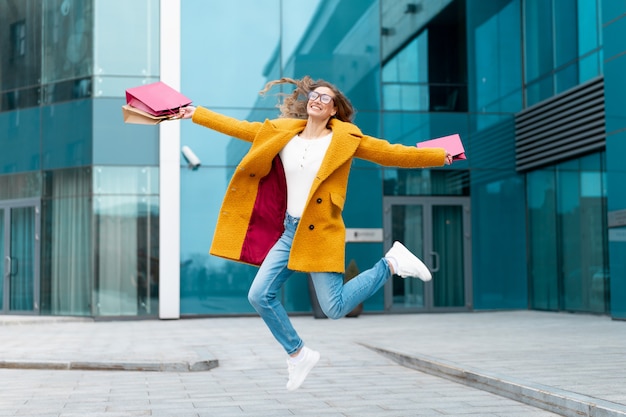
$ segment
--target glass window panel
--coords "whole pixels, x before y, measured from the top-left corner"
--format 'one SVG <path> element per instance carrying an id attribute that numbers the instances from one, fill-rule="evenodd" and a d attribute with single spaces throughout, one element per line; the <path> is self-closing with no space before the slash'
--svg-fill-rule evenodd
<path id="1" fill-rule="evenodd" d="M 419 85 L 401 84 L 397 85 L 389 84 L 383 85 L 384 103 L 384 110 L 391 110 L 424 111 L 429 111 L 430 94 L 428 85 Z"/>
<path id="2" fill-rule="evenodd" d="M 475 88 L 474 103 L 470 103 L 470 108 L 483 112 L 493 112 L 510 111 L 507 104 L 500 103 L 504 96 L 510 102 L 509 96 L 516 91 L 516 105 L 512 111 L 517 112 L 521 107 L 521 90 L 522 84 L 521 65 L 521 35 L 519 29 L 521 22 L 520 5 L 518 0 L 512 1 L 496 1 L 487 3 L 478 1 L 471 2 L 468 8 L 468 30 L 470 34 L 470 43 L 468 57 L 470 64 L 470 71 L 474 70 L 474 75 L 469 77 L 475 81 L 470 87 Z M 491 47 L 485 48 L 488 43 Z"/>
<path id="3" fill-rule="evenodd" d="M 398 72 L 399 60 L 393 59 L 386 63 L 383 68 L 381 72 L 381 78 L 384 83 L 396 83 L 400 81 Z"/>
<path id="4" fill-rule="evenodd" d="M 566 91 L 577 85 L 579 81 L 578 70 L 578 64 L 572 64 L 559 71 L 555 75 L 555 90 L 554 94 L 558 94 L 562 92 Z"/>
<path id="5" fill-rule="evenodd" d="M 134 195 L 151 194 L 159 194 L 159 169 L 156 167 L 122 167 L 94 166 L 93 185 L 93 190 L 94 194 L 130 194 Z"/>
<path id="6" fill-rule="evenodd" d="M 577 184 L 576 195 L 572 187 L 565 187 L 563 199 L 578 199 L 576 208 L 569 211 L 579 215 L 571 221 L 578 221 L 578 225 L 562 227 L 564 254 L 563 264 L 565 281 L 563 290 L 564 294 L 564 308 L 571 311 L 597 312 L 602 313 L 606 312 L 608 283 L 608 270 L 606 266 L 606 203 L 604 189 L 604 175 L 599 171 L 586 171 L 582 169 L 578 172 L 559 172 L 559 181 L 566 183 L 571 182 Z M 584 161 L 592 158 L 586 157 L 581 160 L 581 168 Z M 599 159 L 603 155 L 597 154 L 595 159 Z M 568 279 L 567 271 L 573 278 Z"/>
<path id="7" fill-rule="evenodd" d="M 433 279 L 433 304 L 437 307 L 465 307 L 464 251 L 463 206 L 441 206 L 435 205 L 432 212 L 433 218 L 433 248 L 436 254 L 446 254 L 445 258 L 437 257 L 438 266 L 437 279 Z"/>
<path id="8" fill-rule="evenodd" d="M 383 70 L 383 93 L 385 110 L 399 110 L 428 111 L 430 106 L 430 89 L 428 85 L 428 30 L 425 30 L 387 63 Z"/>
<path id="9" fill-rule="evenodd" d="M 429 79 L 428 65 L 429 67 L 428 46 L 428 29 L 426 29 L 401 52 L 397 57 L 399 64 L 399 77 L 401 81 L 427 83 Z"/>
<path id="10" fill-rule="evenodd" d="M 578 46 L 577 42 L 578 36 L 577 6 L 578 0 L 553 0 L 554 4 L 554 42 L 555 62 L 554 66 L 558 67 L 574 60 L 578 57 Z"/>
<path id="11" fill-rule="evenodd" d="M 530 288 L 530 304 L 533 309 L 559 310 L 559 297 L 557 281 L 558 269 L 556 221 L 556 192 L 555 175 L 553 170 L 530 172 L 527 176 L 528 233 L 530 238 L 528 246 L 530 262 L 529 268 Z"/>
<path id="12" fill-rule="evenodd" d="M 38 106 L 41 102 L 41 89 L 38 85 L 37 87 L 32 87 L 16 90 L 12 90 L 2 93 L 0 97 L 0 111 L 7 111 Z"/>
<path id="13" fill-rule="evenodd" d="M 282 16 L 281 53 L 284 71 L 283 76 L 300 78 L 305 75 L 310 75 L 314 78 L 321 78 L 332 82 L 349 96 L 357 109 L 371 109 L 378 101 L 369 102 L 379 87 L 378 78 L 371 76 L 380 64 L 379 46 L 380 38 L 378 30 L 380 21 L 378 1 L 361 1 L 327 2 L 321 1 L 313 2 L 317 7 L 304 7 L 298 2 L 282 2 Z M 362 102 L 360 97 L 351 93 L 358 90 L 367 92 L 366 102 Z"/>
<path id="14" fill-rule="evenodd" d="M 254 313 L 254 310 L 248 301 L 247 294 L 258 268 L 213 257 L 206 253 L 195 253 L 189 256 L 181 255 L 181 304 L 180 309 L 181 315 L 247 313 Z M 301 292 L 298 297 L 303 297 Z"/>
<path id="15" fill-rule="evenodd" d="M 93 131 L 91 135 L 93 144 L 93 165 L 133 165 L 138 166 L 159 164 L 159 127 L 124 123 L 121 113 L 122 99 L 100 99 L 92 101 L 93 109 Z"/>
<path id="16" fill-rule="evenodd" d="M 280 0 L 268 0 L 261 2 L 253 0 L 208 1 L 203 0 L 186 0 L 181 3 L 181 21 L 186 23 L 181 28 L 181 39 L 197 39 L 208 38 L 202 44 L 201 52 L 194 48 L 187 49 L 184 42 L 181 49 L 182 91 L 194 90 L 194 102 L 211 108 L 226 107 L 237 109 L 253 107 L 258 104 L 267 108 L 274 109 L 277 100 L 272 96 L 265 98 L 259 97 L 258 93 L 269 79 L 275 79 L 282 75 L 280 67 L 281 21 Z M 298 13 L 284 18 L 294 20 L 304 30 L 312 16 Z M 211 27 L 211 33 L 219 33 L 219 41 L 208 37 L 206 27 Z M 309 6 L 319 2 L 309 2 L 301 5 L 299 1 L 297 5 L 310 10 Z M 233 53 L 233 51 L 246 51 L 246 53 Z M 293 42 L 293 40 L 282 39 L 286 42 Z M 248 30 L 241 30 L 241 28 L 255 28 Z"/>
<path id="17" fill-rule="evenodd" d="M 22 199 L 34 197 L 38 197 L 41 195 L 42 181 L 40 172 L 30 172 L 26 173 L 9 175 L 0 175 L 0 200 Z"/>
<path id="18" fill-rule="evenodd" d="M 41 250 L 41 313 L 56 315 L 92 315 L 91 291 L 93 284 L 93 260 L 92 206 L 91 189 L 92 180 L 91 168 L 79 168 L 45 172 L 45 191 L 42 203 Z"/>
<path id="19" fill-rule="evenodd" d="M 10 252 L 9 256 L 11 260 L 9 266 L 10 281 L 9 286 L 10 290 L 9 295 L 9 310 L 14 311 L 25 311 L 27 312 L 35 310 L 34 289 L 35 278 L 34 274 L 35 258 L 35 207 L 10 208 Z"/>
<path id="20" fill-rule="evenodd" d="M 51 198 L 42 200 L 41 265 L 41 314 L 58 315 L 92 315 L 91 304 L 91 291 L 93 283 L 92 218 L 91 214 L 92 206 L 91 198 L 86 196 L 67 198 L 62 196 L 76 194 L 82 187 L 80 177 L 69 175 L 54 176 L 54 184 Z"/>
<path id="21" fill-rule="evenodd" d="M 552 71 L 554 66 L 553 61 L 553 47 L 551 42 L 545 41 L 553 39 L 552 14 L 552 1 L 539 0 L 523 1 L 524 9 L 524 31 L 525 37 L 524 41 L 525 49 L 524 53 L 525 61 L 525 78 L 527 82 L 531 82 L 536 79 Z"/>
<path id="22" fill-rule="evenodd" d="M 604 152 L 597 153 L 591 154 L 580 159 L 580 166 L 582 170 L 589 171 L 599 171 L 603 170 Z"/>
<path id="23" fill-rule="evenodd" d="M 532 172 L 527 175 L 527 202 L 528 208 L 531 294 L 531 307 L 543 309 L 605 313 L 608 306 L 608 272 L 606 256 L 607 251 L 605 175 L 602 171 L 604 152 L 557 165 L 557 171 L 547 170 Z"/>
<path id="24" fill-rule="evenodd" d="M 581 84 L 591 79 L 596 77 L 601 74 L 600 53 L 594 53 L 589 56 L 582 58 L 579 62 L 579 83 Z"/>
<path id="25" fill-rule="evenodd" d="M 559 170 L 558 175 L 557 205 L 560 244 L 561 248 L 561 275 L 563 282 L 562 294 L 563 298 L 563 308 L 572 311 L 579 311 L 583 310 L 582 290 L 581 286 L 584 272 L 581 268 L 581 227 L 579 191 L 580 185 L 578 172 Z"/>
<path id="26" fill-rule="evenodd" d="M 97 78 L 97 87 L 93 95 L 100 97 L 122 97 L 126 88 L 136 85 L 157 81 L 160 74 L 159 65 L 159 41 L 160 37 L 159 14 L 159 0 L 146 0 L 138 2 L 130 2 L 123 0 L 93 0 L 94 9 L 93 16 L 94 40 L 94 50 L 93 71 Z M 132 38 L 133 42 L 128 42 L 128 38 Z"/>
<path id="27" fill-rule="evenodd" d="M 384 99 L 383 102 L 383 106 L 384 110 L 402 110 L 402 86 L 397 84 L 383 84 L 383 95 Z"/>
<path id="28" fill-rule="evenodd" d="M 426 30 L 413 40 L 387 63 L 385 65 L 383 75 L 383 82 L 415 82 L 428 83 L 428 30 Z"/>
<path id="29" fill-rule="evenodd" d="M 418 170 L 396 169 L 384 169 L 384 195 L 441 195 L 454 196 L 469 195 L 469 172 L 466 170 L 438 170 L 422 169 Z"/>
<path id="30" fill-rule="evenodd" d="M 584 170 L 581 174 L 581 198 L 596 198 L 603 197 L 602 180 L 602 173 L 598 171 L 599 172 L 585 172 Z"/>
<path id="31" fill-rule="evenodd" d="M 94 2 L 88 1 L 55 0 L 43 2 L 43 65 L 41 77 L 41 83 L 46 84 L 90 76 L 93 66 L 93 26 L 94 17 L 93 8 Z M 123 32 L 118 29 L 111 32 Z"/>
<path id="32" fill-rule="evenodd" d="M 578 38 L 578 56 L 583 55 L 601 46 L 599 39 L 600 24 L 599 23 L 599 3 L 595 0 L 577 0 L 576 5 L 578 29 L 577 40 Z M 604 2 L 603 6 L 608 2 Z"/>
<path id="33" fill-rule="evenodd" d="M 424 248 L 424 219 L 423 206 L 419 205 L 392 205 L 392 236 L 391 241 L 401 241 L 404 245 L 421 259 L 425 259 Z M 424 284 L 421 280 L 415 279 L 403 279 L 398 276 L 394 275 L 392 284 L 393 292 L 392 294 L 394 306 L 408 307 L 424 307 Z"/>
<path id="34" fill-rule="evenodd" d="M 158 314 L 158 238 L 158 197 L 107 196 L 94 198 L 95 256 L 95 282 L 96 314 L 104 316 L 153 315 Z"/>
<path id="35" fill-rule="evenodd" d="M 487 111 L 491 111 L 499 113 L 516 113 L 520 111 L 523 107 L 522 92 L 521 88 L 513 93 L 506 96 L 502 97 L 498 105 L 495 109 L 487 108 Z"/>
<path id="36" fill-rule="evenodd" d="M 90 168 L 82 168 L 48 171 L 44 172 L 44 197 L 52 198 L 71 197 L 82 197 L 89 196 L 92 192 L 92 169 Z"/>
<path id="37" fill-rule="evenodd" d="M 42 9 L 40 0 L 21 0 L 23 1 L 0 2 L 0 15 L 3 21 L 8 25 L 3 28 L 3 51 L 0 55 L 0 91 L 5 92 L 11 90 L 18 95 L 20 89 L 35 86 L 40 83 L 41 71 L 41 53 Z M 16 96 L 14 101 L 18 101 Z"/>
<path id="38" fill-rule="evenodd" d="M 41 111 L 37 108 L 28 109 L 12 112 L 6 112 L 0 113 L 0 150 L 0 174 L 28 171 L 35 171 L 41 169 L 41 136 L 40 132 L 41 126 Z M 0 195 L 3 191 L 0 187 Z"/>
<path id="39" fill-rule="evenodd" d="M 411 82 L 428 82 L 428 32 L 427 30 L 416 38 L 394 58 L 398 63 L 398 81 Z"/>
<path id="40" fill-rule="evenodd" d="M 526 106 L 529 107 L 550 97 L 553 95 L 554 88 L 553 87 L 553 78 L 550 76 L 545 78 L 527 86 L 526 91 Z"/>
<path id="41" fill-rule="evenodd" d="M 41 132 L 43 170 L 91 165 L 92 161 L 92 100 L 79 100 L 78 101 L 42 107 L 42 114 L 40 126 Z"/>

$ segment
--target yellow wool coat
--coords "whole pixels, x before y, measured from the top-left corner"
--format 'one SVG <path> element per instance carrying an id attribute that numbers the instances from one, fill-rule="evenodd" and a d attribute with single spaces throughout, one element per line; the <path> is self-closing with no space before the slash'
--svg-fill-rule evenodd
<path id="1" fill-rule="evenodd" d="M 192 118 L 193 122 L 236 138 L 251 142 L 251 148 L 238 165 L 226 191 L 219 215 L 210 251 L 213 255 L 249 264 L 260 265 L 270 248 L 282 234 L 284 216 L 286 209 L 286 184 L 279 153 L 290 140 L 304 129 L 307 120 L 281 118 L 259 122 L 243 121 L 217 113 L 202 107 L 197 107 Z M 409 168 L 439 166 L 444 165 L 445 150 L 440 148 L 420 148 L 390 143 L 384 140 L 365 135 L 354 124 L 331 119 L 329 126 L 333 132 L 331 142 L 311 189 L 294 237 L 288 264 L 289 269 L 305 272 L 345 272 L 345 226 L 342 217 L 352 159 L 356 157 L 382 165 Z"/>

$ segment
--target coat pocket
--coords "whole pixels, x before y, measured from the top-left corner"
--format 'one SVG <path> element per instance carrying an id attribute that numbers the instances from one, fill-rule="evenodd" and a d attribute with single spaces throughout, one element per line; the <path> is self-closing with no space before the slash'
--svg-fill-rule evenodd
<path id="1" fill-rule="evenodd" d="M 330 195 L 332 203 L 336 206 L 341 210 L 343 210 L 345 202 L 345 198 L 341 195 L 337 193 L 332 193 L 331 191 Z"/>

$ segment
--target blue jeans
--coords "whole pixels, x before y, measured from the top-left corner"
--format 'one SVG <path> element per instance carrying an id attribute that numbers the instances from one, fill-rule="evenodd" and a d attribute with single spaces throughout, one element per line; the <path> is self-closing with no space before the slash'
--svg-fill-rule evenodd
<path id="1" fill-rule="evenodd" d="M 249 301 L 264 321 L 276 339 L 283 347 L 287 354 L 295 353 L 303 346 L 303 342 L 293 327 L 286 311 L 277 296 L 282 286 L 294 272 L 287 267 L 290 252 L 293 239 L 299 220 L 287 214 L 284 221 L 285 231 L 269 252 L 259 269 L 249 291 L 248 297 Z M 310 273 L 320 305 L 325 314 L 332 319 L 338 319 L 346 315 L 362 302 L 373 295 L 392 275 L 386 260 L 382 257 L 371 269 L 364 271 L 346 283 L 343 282 L 343 274 L 330 272 L 316 272 Z"/>

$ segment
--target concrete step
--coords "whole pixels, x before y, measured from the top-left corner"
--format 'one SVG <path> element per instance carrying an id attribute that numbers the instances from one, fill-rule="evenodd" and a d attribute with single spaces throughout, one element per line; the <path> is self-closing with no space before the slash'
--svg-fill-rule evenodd
<path id="1" fill-rule="evenodd" d="M 596 417 L 613 417 L 626 416 L 626 406 L 597 398 L 532 382 L 497 374 L 485 372 L 455 363 L 424 355 L 408 355 L 366 344 L 362 345 L 390 359 L 403 366 L 482 390 L 548 411 L 568 417 L 579 417 L 583 416 Z"/>

